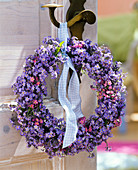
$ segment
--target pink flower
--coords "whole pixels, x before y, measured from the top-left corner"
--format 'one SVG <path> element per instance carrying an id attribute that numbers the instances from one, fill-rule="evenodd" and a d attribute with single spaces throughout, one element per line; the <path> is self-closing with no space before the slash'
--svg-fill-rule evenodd
<path id="1" fill-rule="evenodd" d="M 112 83 L 109 79 L 108 81 L 108 85 L 111 85 Z"/>
<path id="2" fill-rule="evenodd" d="M 39 122 L 35 122 L 35 125 L 39 125 Z"/>
<path id="3" fill-rule="evenodd" d="M 41 118 L 40 121 L 41 125 L 43 122 L 43 120 Z"/>
<path id="4" fill-rule="evenodd" d="M 38 77 L 36 77 L 36 81 L 38 81 Z"/>
<path id="5" fill-rule="evenodd" d="M 34 108 L 34 105 L 32 104 L 28 107 Z"/>
<path id="6" fill-rule="evenodd" d="M 75 44 L 71 47 L 78 48 L 79 46 L 79 44 L 77 43 Z"/>
<path id="7" fill-rule="evenodd" d="M 38 104 L 38 102 L 39 101 L 35 100 L 34 99 L 33 104 Z"/>
<path id="8" fill-rule="evenodd" d="M 39 120 L 40 119 L 36 118 L 36 121 L 39 122 Z"/>
<path id="9" fill-rule="evenodd" d="M 89 125 L 89 130 L 87 131 L 91 132 L 92 131 L 92 127 L 90 126 Z"/>
<path id="10" fill-rule="evenodd" d="M 77 48 L 78 46 L 79 48 L 79 44 L 77 42 L 74 46 Z"/>
<path id="11" fill-rule="evenodd" d="M 96 90 L 96 88 L 91 88 L 92 90 Z"/>
<path id="12" fill-rule="evenodd" d="M 107 94 L 110 94 L 110 91 L 106 91 Z"/>
<path id="13" fill-rule="evenodd" d="M 70 148 L 72 145 L 71 143 L 68 147 Z"/>
<path id="14" fill-rule="evenodd" d="M 41 82 L 37 82 L 36 86 L 37 84 L 39 87 L 40 83 Z"/>
<path id="15" fill-rule="evenodd" d="M 90 87 L 92 90 L 96 90 L 95 86 L 94 88 L 93 85 L 90 85 Z"/>
<path id="16" fill-rule="evenodd" d="M 85 129 L 86 133 L 88 130 L 86 127 Z"/>
<path id="17" fill-rule="evenodd" d="M 104 84 L 105 88 L 107 86 L 107 82 L 105 82 Z"/>
<path id="18" fill-rule="evenodd" d="M 98 97 L 99 99 L 103 99 L 101 98 L 104 96 L 100 95 Z"/>
<path id="19" fill-rule="evenodd" d="M 113 94 L 115 92 L 111 91 L 110 90 L 110 94 Z"/>
<path id="20" fill-rule="evenodd" d="M 84 117 L 86 116 L 79 118 L 78 122 L 83 125 L 84 125 L 85 121 L 86 121 L 86 117 Z"/>
<path id="21" fill-rule="evenodd" d="M 114 98 L 114 94 L 112 94 L 111 97 Z"/>
<path id="22" fill-rule="evenodd" d="M 35 78 L 34 80 L 34 77 L 30 77 L 30 81 L 33 82 L 34 82 Z"/>
<path id="23" fill-rule="evenodd" d="M 78 48 L 82 48 L 83 45 L 81 44 L 77 45 L 80 47 Z"/>
<path id="24" fill-rule="evenodd" d="M 109 90 L 113 89 L 112 88 L 112 86 L 109 86 Z"/>
<path id="25" fill-rule="evenodd" d="M 122 124 L 122 120 L 121 117 L 119 117 L 120 125 Z"/>
<path id="26" fill-rule="evenodd" d="M 119 98 L 117 96 L 113 99 L 117 100 Z"/>
<path id="27" fill-rule="evenodd" d="M 115 123 L 114 127 L 120 126 L 122 122 L 122 121 L 120 116 L 119 119 L 114 120 L 114 125 Z"/>
<path id="28" fill-rule="evenodd" d="M 36 63 L 36 60 L 33 60 L 34 63 Z"/>

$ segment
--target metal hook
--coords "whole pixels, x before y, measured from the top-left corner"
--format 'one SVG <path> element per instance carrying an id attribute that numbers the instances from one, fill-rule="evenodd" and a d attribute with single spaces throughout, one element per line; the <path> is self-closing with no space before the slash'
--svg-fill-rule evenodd
<path id="1" fill-rule="evenodd" d="M 51 22 L 57 27 L 59 28 L 60 24 L 56 19 L 54 15 L 54 13 L 55 9 L 59 7 L 63 7 L 63 5 L 53 4 L 45 4 L 47 5 L 42 5 L 41 7 L 42 9 L 48 7 L 49 9 L 49 14 Z"/>
<path id="2" fill-rule="evenodd" d="M 94 24 L 96 20 L 96 17 L 94 13 L 93 12 L 89 10 L 85 10 L 83 6 L 86 0 L 70 0 L 70 4 L 71 4 L 67 12 L 66 18 L 67 22 L 67 26 L 69 27 L 71 34 L 71 36 L 75 36 L 80 40 L 82 40 L 82 34 L 84 30 L 84 26 L 86 22 L 89 24 Z M 57 27 L 59 28 L 60 26 L 60 24 L 56 19 L 54 15 L 54 13 L 55 9 L 59 7 L 63 7 L 62 5 L 54 4 L 47 4 L 40 7 L 43 8 L 49 7 L 49 13 L 51 22 Z M 78 76 L 81 83 L 80 76 L 80 69 L 78 72 Z M 70 75 L 72 75 L 72 71 L 70 69 Z"/>
<path id="3" fill-rule="evenodd" d="M 72 17 L 74 18 L 69 17 L 68 13 L 67 16 L 67 24 L 70 29 L 71 33 L 71 36 L 75 36 L 79 38 L 77 39 L 82 39 L 82 34 L 84 27 L 85 23 L 87 22 L 89 24 L 94 24 L 96 20 L 96 16 L 95 15 L 92 11 L 88 10 L 83 10 L 79 12 L 76 11 L 75 16 Z M 53 4 L 45 4 L 47 5 L 42 5 L 41 7 L 42 9 L 48 7 L 49 9 L 49 13 L 51 22 L 57 27 L 59 28 L 60 24 L 56 19 L 54 15 L 54 13 L 55 9 L 59 7 L 63 7 L 63 5 Z M 81 23 L 82 31 L 80 28 L 79 30 L 75 28 L 77 27 L 81 24 L 78 23 Z"/>

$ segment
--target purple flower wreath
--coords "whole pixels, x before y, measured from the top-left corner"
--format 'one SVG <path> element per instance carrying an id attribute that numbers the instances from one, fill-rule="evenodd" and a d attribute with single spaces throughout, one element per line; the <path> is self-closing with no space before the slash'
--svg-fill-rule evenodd
<path id="1" fill-rule="evenodd" d="M 95 114 L 91 115 L 87 120 L 84 116 L 78 120 L 78 132 L 76 137 L 76 141 L 72 143 L 69 147 L 62 149 L 64 135 L 66 127 L 66 121 L 62 118 L 58 119 L 51 113 L 49 111 L 47 107 L 43 105 L 43 96 L 47 96 L 46 78 L 50 75 L 52 79 L 56 79 L 58 74 L 60 73 L 59 67 L 59 63 L 64 63 L 65 59 L 62 57 L 63 49 L 62 43 L 59 43 L 58 39 L 54 39 L 50 37 L 46 37 L 43 41 L 44 46 L 40 46 L 35 52 L 34 55 L 31 55 L 26 58 L 26 63 L 22 75 L 18 77 L 16 81 L 13 85 L 14 92 L 17 96 L 16 100 L 17 104 L 16 106 L 11 106 L 12 111 L 17 114 L 11 118 L 11 122 L 16 129 L 20 131 L 21 136 L 25 136 L 28 147 L 33 146 L 37 148 L 42 146 L 42 150 L 48 154 L 50 158 L 56 156 L 73 155 L 82 151 L 86 151 L 89 152 L 89 157 L 94 157 L 93 150 L 104 141 L 107 145 L 107 150 L 109 150 L 107 139 L 112 136 L 111 132 L 112 128 L 119 126 L 121 123 L 121 118 L 124 114 L 125 102 L 125 98 L 121 96 L 121 93 L 125 92 L 126 88 L 123 84 L 123 79 L 125 76 L 120 68 L 120 62 L 113 63 L 113 57 L 110 51 L 107 47 L 95 45 L 88 39 L 85 41 L 81 41 L 74 37 L 68 39 L 68 43 L 66 51 L 67 55 L 71 58 L 75 68 L 79 75 L 86 73 L 91 79 L 95 80 L 93 84 L 89 87 L 97 92 L 97 106 L 95 110 Z"/>

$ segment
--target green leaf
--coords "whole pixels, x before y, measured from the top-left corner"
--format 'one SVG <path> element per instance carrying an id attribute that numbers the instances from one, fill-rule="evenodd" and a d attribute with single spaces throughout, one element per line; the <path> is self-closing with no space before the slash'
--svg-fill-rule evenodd
<path id="1" fill-rule="evenodd" d="M 54 54 L 55 54 L 55 56 L 58 54 L 61 48 L 64 43 L 64 41 L 60 42 L 59 46 L 61 47 L 57 47 L 57 48 Z"/>
<path id="2" fill-rule="evenodd" d="M 33 110 L 30 106 L 28 109 L 28 111 L 26 115 L 28 117 L 34 115 Z"/>
<path id="3" fill-rule="evenodd" d="M 59 43 L 60 47 L 64 44 L 64 42 L 65 41 L 60 42 L 60 45 Z"/>
<path id="4" fill-rule="evenodd" d="M 81 68 L 81 73 L 87 75 L 88 75 L 86 71 L 85 70 Z"/>

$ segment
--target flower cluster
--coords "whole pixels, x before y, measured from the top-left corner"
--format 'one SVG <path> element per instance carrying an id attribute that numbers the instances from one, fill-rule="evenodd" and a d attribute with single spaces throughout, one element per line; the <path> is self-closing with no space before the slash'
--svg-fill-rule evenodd
<path id="1" fill-rule="evenodd" d="M 111 132 L 112 128 L 119 126 L 121 122 L 121 118 L 124 114 L 125 102 L 125 98 L 120 95 L 126 91 L 125 87 L 123 84 L 123 79 L 125 75 L 120 68 L 120 62 L 113 63 L 113 57 L 110 51 L 107 47 L 95 45 L 89 40 L 81 41 L 74 37 L 68 39 L 67 49 L 63 48 L 62 43 L 59 43 L 58 39 L 53 39 L 48 37 L 43 40 L 44 45 L 35 50 L 34 54 L 27 57 L 23 72 L 21 76 L 17 77 L 16 81 L 13 85 L 14 93 L 18 96 L 16 101 L 18 105 L 10 107 L 16 115 L 11 118 L 12 123 L 22 136 L 25 136 L 28 147 L 33 146 L 36 148 L 41 147 L 43 151 L 47 153 L 50 158 L 56 156 L 73 155 L 82 151 L 86 151 L 90 153 L 90 158 L 94 156 L 93 152 L 94 148 L 103 142 L 107 143 L 107 139 L 112 136 Z M 71 58 L 76 70 L 80 75 L 84 73 L 94 80 L 94 83 L 89 87 L 97 92 L 97 106 L 95 110 L 95 114 L 90 116 L 87 120 L 84 116 L 78 120 L 78 132 L 76 137 L 76 141 L 72 143 L 69 147 L 62 149 L 64 134 L 65 134 L 66 124 L 65 120 L 56 118 L 52 113 L 50 113 L 47 107 L 43 105 L 43 96 L 47 96 L 46 79 L 51 74 L 51 78 L 55 79 L 59 73 L 59 63 L 63 63 L 67 60 L 62 56 L 65 50 L 67 55 Z"/>

